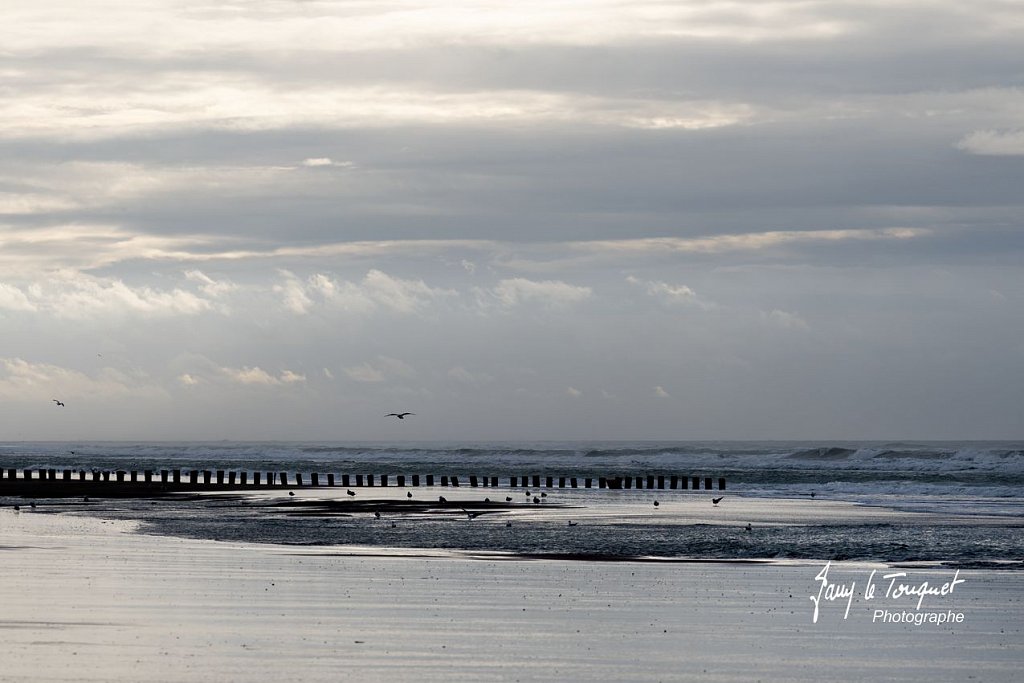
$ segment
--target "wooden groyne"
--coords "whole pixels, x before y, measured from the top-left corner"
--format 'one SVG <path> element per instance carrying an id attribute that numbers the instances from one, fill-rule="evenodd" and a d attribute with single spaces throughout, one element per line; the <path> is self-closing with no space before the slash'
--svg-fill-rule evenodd
<path id="1" fill-rule="evenodd" d="M 54 497 L 96 494 L 125 497 L 192 491 L 335 487 L 418 487 L 422 486 L 557 489 L 649 489 L 686 491 L 713 490 L 714 478 L 668 474 L 625 475 L 592 477 L 536 475 L 504 476 L 410 474 L 378 474 L 294 473 L 275 471 L 172 469 L 146 470 L 100 470 L 36 468 L 32 469 L 0 468 L 0 495 Z M 717 491 L 726 490 L 725 478 L 717 477 Z"/>

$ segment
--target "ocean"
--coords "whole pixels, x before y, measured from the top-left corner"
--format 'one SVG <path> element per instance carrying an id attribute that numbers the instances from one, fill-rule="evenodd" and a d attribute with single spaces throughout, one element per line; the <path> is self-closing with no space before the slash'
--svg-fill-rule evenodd
<path id="1" fill-rule="evenodd" d="M 344 488 L 233 495 L 170 496 L 156 500 L 37 500 L 37 510 L 139 520 L 143 532 L 219 540 L 371 548 L 399 548 L 606 559 L 633 558 L 700 560 L 812 559 L 934 564 L 961 567 L 1024 569 L 1024 442 L 517 442 L 487 443 L 165 442 L 10 442 L 0 444 L 0 467 L 23 468 L 156 470 L 161 468 L 392 475 L 391 488 L 362 488 L 349 497 Z M 468 475 L 508 478 L 512 476 L 597 477 L 652 475 L 725 478 L 726 491 L 551 489 L 537 490 L 465 487 Z M 464 482 L 461 488 L 396 488 L 393 475 L 456 475 Z M 449 502 L 441 507 L 403 505 L 437 500 L 443 495 Z M 709 500 L 725 495 L 718 506 Z"/>

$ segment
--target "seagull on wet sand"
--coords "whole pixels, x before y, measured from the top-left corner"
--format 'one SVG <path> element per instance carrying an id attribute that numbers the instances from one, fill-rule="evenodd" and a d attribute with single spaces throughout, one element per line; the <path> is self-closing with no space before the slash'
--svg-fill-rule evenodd
<path id="1" fill-rule="evenodd" d="M 722 501 L 724 499 L 724 495 L 720 497 L 711 499 L 714 506 L 717 506 L 721 500 Z"/>
<path id="2" fill-rule="evenodd" d="M 353 498 L 356 494 L 356 493 L 349 489 L 347 489 L 346 492 L 348 496 L 353 496 Z"/>
<path id="3" fill-rule="evenodd" d="M 405 419 L 405 417 L 411 415 L 415 415 L 415 413 L 409 412 L 404 412 L 402 413 L 390 413 L 384 416 L 393 416 L 401 420 Z"/>
<path id="4" fill-rule="evenodd" d="M 410 490 L 408 493 L 407 491 L 407 498 L 411 499 L 413 496 Z"/>

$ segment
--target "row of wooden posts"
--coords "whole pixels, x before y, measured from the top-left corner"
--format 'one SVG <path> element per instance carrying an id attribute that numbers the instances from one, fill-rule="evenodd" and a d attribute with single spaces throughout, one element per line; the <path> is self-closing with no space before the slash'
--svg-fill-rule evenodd
<path id="1" fill-rule="evenodd" d="M 713 490 L 713 477 L 669 475 L 652 475 L 601 477 L 528 476 L 492 477 L 471 475 L 460 481 L 459 476 L 411 475 L 357 475 L 328 473 L 324 475 L 314 472 L 306 479 L 302 473 L 230 471 L 220 470 L 148 470 L 140 471 L 111 470 L 29 469 L 21 470 L 0 468 L 0 480 L 10 480 L 58 483 L 62 481 L 164 484 L 199 486 L 240 487 L 328 486 L 358 487 L 391 486 L 459 486 L 467 482 L 470 487 L 500 487 L 504 478 L 508 487 L 557 488 L 590 488 L 611 489 L 644 489 L 699 490 Z M 718 491 L 726 488 L 725 478 L 717 479 Z"/>

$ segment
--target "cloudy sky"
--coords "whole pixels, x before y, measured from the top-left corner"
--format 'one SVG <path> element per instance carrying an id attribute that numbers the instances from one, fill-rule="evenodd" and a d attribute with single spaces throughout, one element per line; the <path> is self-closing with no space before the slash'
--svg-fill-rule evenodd
<path id="1" fill-rule="evenodd" d="M 0 439 L 1020 439 L 1024 373 L 1024 7 L 1014 0 L 724 1 L 175 0 L 10 0 L 0 22 Z M 418 413 L 401 424 L 382 415 L 393 410 Z"/>

